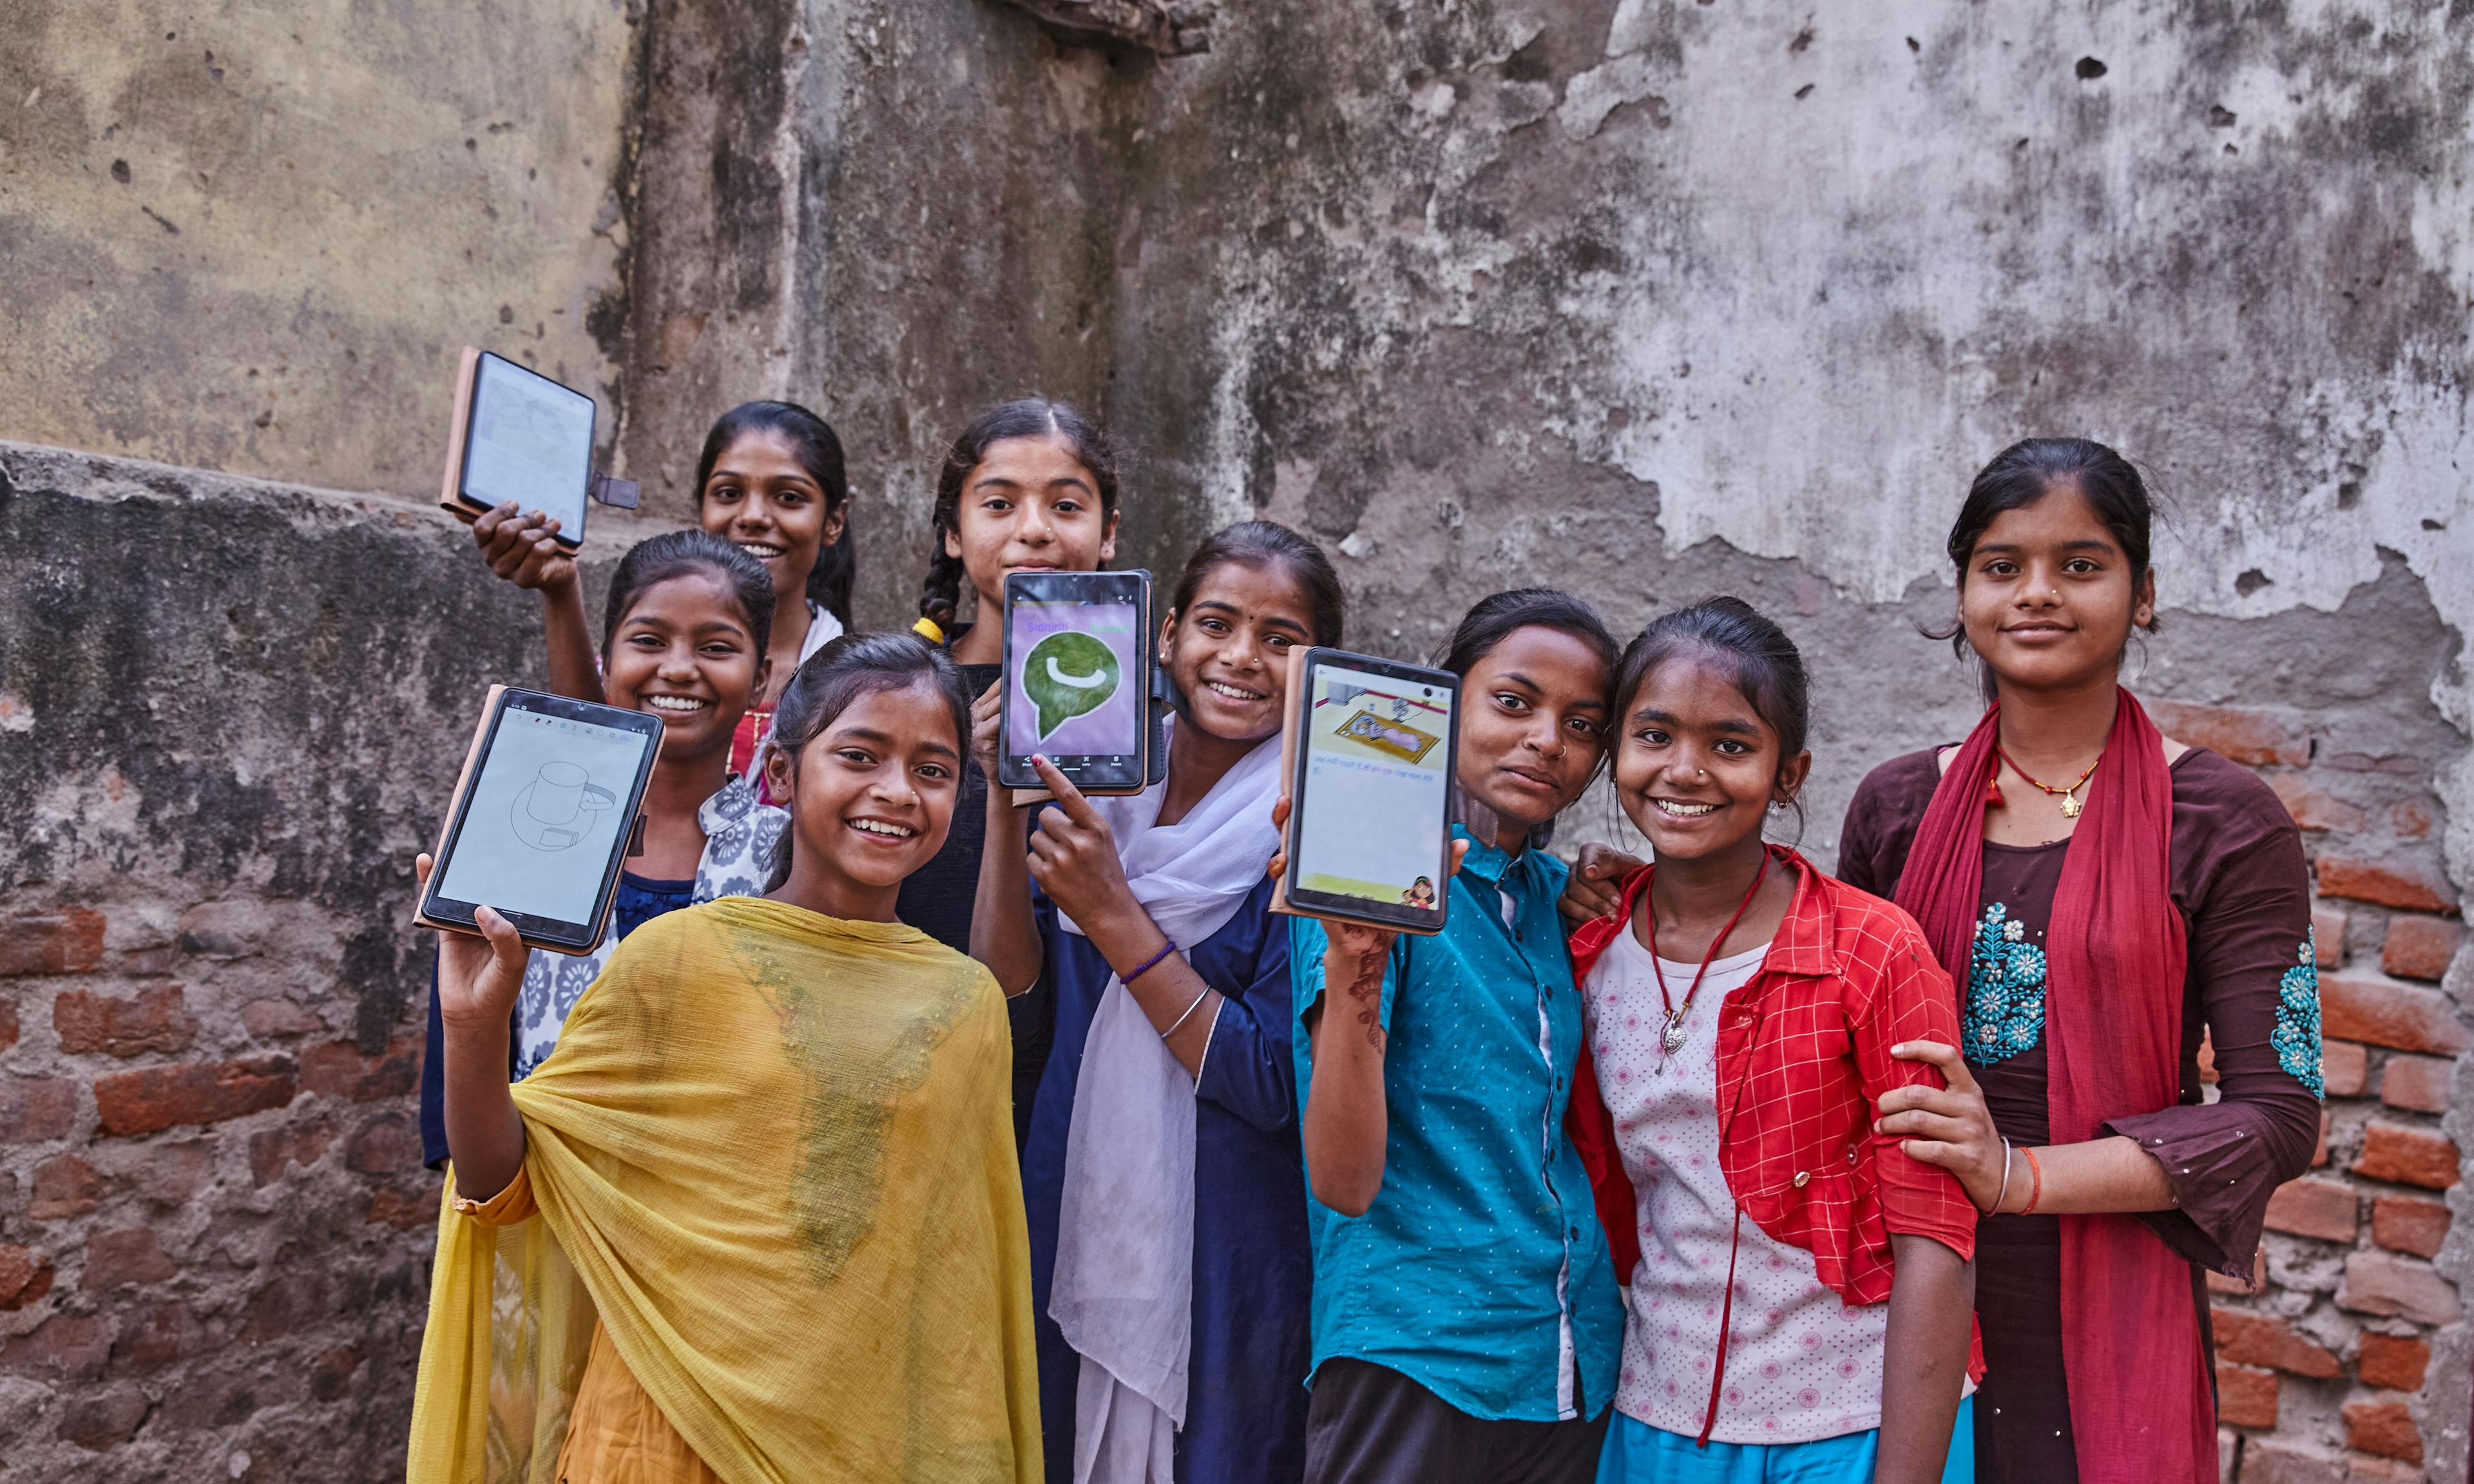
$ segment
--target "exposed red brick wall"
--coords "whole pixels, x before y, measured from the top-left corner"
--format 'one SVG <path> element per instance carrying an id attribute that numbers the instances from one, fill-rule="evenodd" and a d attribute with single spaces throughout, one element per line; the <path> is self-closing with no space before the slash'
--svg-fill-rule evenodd
<path id="1" fill-rule="evenodd" d="M 112 1479 L 145 1474 L 136 1458 L 153 1448 L 183 1462 L 161 1476 L 265 1479 L 301 1424 L 269 1422 L 315 1408 L 321 1436 L 361 1439 L 340 1477 L 400 1476 L 403 1407 L 423 1320 L 439 1182 L 422 1167 L 413 1112 L 420 1050 L 406 1026 L 365 1054 L 350 995 L 333 993 L 358 922 L 332 922 L 315 909 L 246 900 L 179 907 L 142 900 L 0 910 L 0 1387 L 16 1387 L 0 1405 L 0 1476 L 21 1445 L 64 1448 L 67 1460 L 114 1458 Z"/>
<path id="2" fill-rule="evenodd" d="M 2462 1409 L 2465 1388 L 2440 1389 L 2435 1340 L 2465 1321 L 2465 1300 L 2437 1265 L 2453 1222 L 2444 1194 L 2460 1184 L 2465 1153 L 2444 1126 L 2462 1062 L 2474 1048 L 2474 1028 L 2444 983 L 2467 936 L 2458 917 L 2459 895 L 2435 849 L 2440 811 L 2427 790 L 2401 796 L 2354 768 L 2328 767 L 2283 717 L 2214 706 L 2192 723 L 2268 779 L 2302 826 L 2319 898 L 2313 916 L 2321 991 L 2326 1107 L 2313 1172 L 2279 1188 L 2268 1209 L 2262 1266 L 2252 1286 L 2210 1276 L 2227 1476 L 2247 1484 L 2414 1484 L 2465 1477 L 2466 1418 L 2420 1415 L 2446 1394 Z M 2453 1454 L 2434 1457 L 2425 1427 L 2455 1425 Z"/>

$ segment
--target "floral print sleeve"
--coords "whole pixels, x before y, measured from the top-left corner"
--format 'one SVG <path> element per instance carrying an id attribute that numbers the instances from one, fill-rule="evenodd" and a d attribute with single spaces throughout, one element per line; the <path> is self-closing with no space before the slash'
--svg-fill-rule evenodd
<path id="1" fill-rule="evenodd" d="M 2186 1085 L 2184 1105 L 2109 1123 L 2108 1131 L 2131 1137 L 2161 1162 L 2179 1209 L 2144 1217 L 2183 1257 L 2235 1276 L 2248 1276 L 2268 1197 L 2276 1186 L 2304 1173 L 2317 1143 L 2321 1094 L 2319 1006 L 2307 871 L 2297 830 L 2273 793 L 2256 778 L 2214 754 L 2200 754 L 2176 769 L 2174 895 L 2188 923 L 2190 1000 L 2208 1036 L 2218 1078 L 2216 1101 L 2200 1102 L 2201 1088 Z"/>

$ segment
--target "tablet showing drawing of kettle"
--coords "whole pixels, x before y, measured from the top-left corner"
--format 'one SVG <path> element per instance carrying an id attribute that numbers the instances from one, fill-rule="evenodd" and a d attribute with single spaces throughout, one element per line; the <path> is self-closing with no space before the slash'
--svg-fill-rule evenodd
<path id="1" fill-rule="evenodd" d="M 585 768 L 568 761 L 550 761 L 541 764 L 534 778 L 516 795 L 511 811 L 511 824 L 518 838 L 534 849 L 546 851 L 565 850 L 579 843 L 600 823 L 594 816 L 616 806 L 615 792 L 592 783 Z"/>

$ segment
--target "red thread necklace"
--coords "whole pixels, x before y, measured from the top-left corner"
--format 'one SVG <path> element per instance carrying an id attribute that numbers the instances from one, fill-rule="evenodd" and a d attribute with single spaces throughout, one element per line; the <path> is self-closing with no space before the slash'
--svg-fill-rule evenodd
<path id="1" fill-rule="evenodd" d="M 2050 796 L 2061 798 L 2060 811 L 2066 819 L 2074 819 L 2082 812 L 2083 804 L 2075 796 L 2077 791 L 2085 785 L 2102 760 L 2102 752 L 2070 786 L 2058 788 L 2039 780 L 2017 764 L 1997 742 L 1995 748 L 1998 757 L 2022 778 Z M 2001 803 L 1997 777 L 1989 802 Z"/>
<path id="2" fill-rule="evenodd" d="M 1661 1065 L 1681 1047 L 1685 1040 L 1684 1021 L 1695 1002 L 1700 986 L 1719 949 L 1748 909 L 1764 878 L 1771 855 L 1764 845 L 1757 873 L 1741 902 L 1719 933 L 1713 938 L 1694 976 L 1682 1007 L 1675 1006 L 1670 997 L 1656 942 L 1654 898 L 1646 898 L 1650 955 L 1667 1023 L 1661 1036 Z"/>

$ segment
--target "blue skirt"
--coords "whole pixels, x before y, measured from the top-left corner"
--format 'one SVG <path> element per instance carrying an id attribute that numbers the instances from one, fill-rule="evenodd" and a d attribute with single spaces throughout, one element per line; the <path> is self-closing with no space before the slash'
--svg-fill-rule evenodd
<path id="1" fill-rule="evenodd" d="M 1777 1445 L 1711 1443 L 1701 1448 L 1691 1437 L 1661 1430 L 1618 1412 L 1607 1435 L 1596 1484 L 1872 1484 L 1879 1443 L 1878 1429 L 1801 1443 Z M 1972 1484 L 1975 1475 L 1973 1396 L 1961 1401 L 1941 1484 Z"/>

